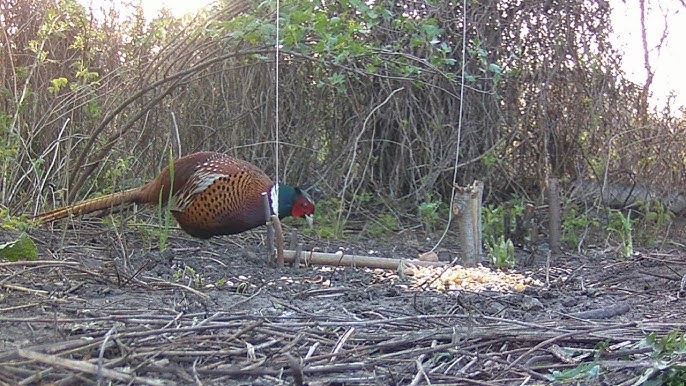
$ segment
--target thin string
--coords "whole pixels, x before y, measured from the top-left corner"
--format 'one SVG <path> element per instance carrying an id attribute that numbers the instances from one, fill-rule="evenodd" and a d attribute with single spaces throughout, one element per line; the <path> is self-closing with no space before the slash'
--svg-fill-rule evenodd
<path id="1" fill-rule="evenodd" d="M 450 203 L 448 210 L 448 222 L 440 238 L 430 251 L 433 251 L 442 243 L 448 232 L 453 219 L 453 208 L 455 197 L 458 174 L 458 164 L 460 152 L 461 136 L 463 114 L 465 82 L 466 56 L 466 44 L 467 0 L 463 0 L 463 20 L 462 43 L 462 67 L 461 72 L 460 95 L 458 118 L 457 137 L 454 162 L 454 170 L 452 184 Z"/>
<path id="2" fill-rule="evenodd" d="M 280 1 L 276 0 L 276 19 L 275 23 L 276 29 L 275 60 L 275 133 L 274 137 L 275 171 L 275 186 L 276 196 L 278 197 L 279 184 L 280 180 L 279 173 L 280 166 L 279 161 L 280 139 L 279 135 L 280 131 L 279 102 L 280 98 L 279 93 L 279 87 L 280 69 L 279 65 L 280 53 Z M 276 204 L 273 205 L 278 205 L 278 199 Z"/>

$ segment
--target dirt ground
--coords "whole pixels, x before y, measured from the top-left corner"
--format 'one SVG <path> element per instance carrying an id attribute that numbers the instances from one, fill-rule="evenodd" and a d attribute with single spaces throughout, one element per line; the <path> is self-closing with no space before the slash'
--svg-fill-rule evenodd
<path id="1" fill-rule="evenodd" d="M 417 278 L 397 272 L 347 267 L 276 268 L 265 261 L 264 229 L 240 236 L 215 238 L 207 245 L 174 230 L 164 253 L 149 247 L 156 242 L 139 229 L 126 228 L 114 230 L 83 221 L 67 228 L 64 223 L 30 231 L 40 250 L 39 262 L 0 263 L 0 384 L 264 385 L 458 385 L 463 384 L 496 385 L 549 384 L 554 379 L 560 384 L 631 384 L 667 376 L 656 361 L 656 348 L 642 343 L 651 331 L 661 337 L 684 326 L 686 302 L 682 279 L 686 273 L 685 246 L 671 242 L 653 250 L 639 250 L 632 259 L 615 259 L 613 248 L 602 245 L 579 254 L 569 252 L 549 259 L 545 243 L 533 251 L 520 251 L 522 261 L 533 256 L 531 267 L 516 272 L 537 280 L 521 292 L 486 290 L 475 292 L 453 289 L 437 290 L 418 285 Z M 304 250 L 353 253 L 396 258 L 414 258 L 432 243 L 403 235 L 386 244 L 361 241 L 324 241 L 305 237 Z M 448 242 L 439 249 L 439 256 L 447 261 L 456 256 L 457 247 Z M 683 354 L 662 358 L 684 367 L 686 358 Z M 2 234 L 0 242 L 11 240 L 14 234 Z"/>

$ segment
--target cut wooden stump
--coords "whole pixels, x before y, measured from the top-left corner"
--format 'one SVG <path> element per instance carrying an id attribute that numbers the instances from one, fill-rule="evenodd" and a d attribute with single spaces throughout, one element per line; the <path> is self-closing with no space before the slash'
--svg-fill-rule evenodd
<path id="1" fill-rule="evenodd" d="M 452 210 L 455 215 L 462 259 L 462 265 L 466 267 L 475 267 L 482 254 L 482 231 L 481 212 L 482 204 L 483 182 L 476 180 L 472 185 L 465 187 L 456 186 L 456 194 Z"/>

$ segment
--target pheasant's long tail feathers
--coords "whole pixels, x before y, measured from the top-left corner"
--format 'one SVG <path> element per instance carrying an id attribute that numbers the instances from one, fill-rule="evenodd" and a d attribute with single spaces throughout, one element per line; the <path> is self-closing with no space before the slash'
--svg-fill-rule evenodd
<path id="1" fill-rule="evenodd" d="M 118 206 L 122 204 L 126 204 L 135 202 L 139 199 L 140 193 L 140 188 L 135 188 L 91 199 L 72 205 L 63 207 L 37 215 L 35 219 L 41 222 L 50 222 L 59 219 L 71 216 L 77 216 L 93 212 Z"/>

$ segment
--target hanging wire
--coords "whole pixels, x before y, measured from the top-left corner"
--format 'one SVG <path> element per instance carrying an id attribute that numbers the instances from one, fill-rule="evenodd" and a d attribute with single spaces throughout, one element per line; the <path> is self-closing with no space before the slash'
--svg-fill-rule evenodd
<path id="1" fill-rule="evenodd" d="M 450 203 L 448 210 L 448 222 L 441 236 L 431 250 L 434 251 L 442 243 L 448 232 L 454 216 L 452 208 L 454 204 L 458 173 L 458 164 L 460 152 L 461 137 L 463 113 L 465 82 L 466 58 L 466 38 L 467 6 L 467 0 L 463 0 L 463 17 L 462 44 L 461 51 L 462 59 L 459 108 L 458 117 L 457 137 L 454 162 L 454 169 L 452 183 Z"/>
<path id="2" fill-rule="evenodd" d="M 279 185 L 280 180 L 279 173 L 280 166 L 279 163 L 280 138 L 279 136 L 280 130 L 279 103 L 280 99 L 279 92 L 279 87 L 280 69 L 279 65 L 280 53 L 280 1 L 276 0 L 276 19 L 275 23 L 276 29 L 275 56 L 275 123 L 274 146 L 275 172 L 275 187 L 276 197 L 278 197 Z M 278 209 L 278 198 L 273 206 Z"/>

